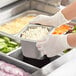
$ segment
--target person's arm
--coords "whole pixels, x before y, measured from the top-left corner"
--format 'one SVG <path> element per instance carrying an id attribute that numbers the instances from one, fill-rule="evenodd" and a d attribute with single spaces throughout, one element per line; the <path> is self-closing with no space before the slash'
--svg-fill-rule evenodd
<path id="1" fill-rule="evenodd" d="M 76 33 L 72 33 L 68 35 L 67 38 L 68 44 L 72 47 L 76 47 Z"/>
<path id="2" fill-rule="evenodd" d="M 76 48 L 76 33 L 70 33 L 72 34 L 62 35 L 51 35 L 53 34 L 50 35 L 45 39 L 41 41 L 37 42 L 36 47 L 37 45 L 38 50 L 42 52 L 42 53 L 48 55 L 46 56 L 50 57 L 54 56 L 65 50 L 71 48 L 69 49 L 74 48 Z"/>
<path id="3" fill-rule="evenodd" d="M 76 1 L 72 3 L 62 10 L 62 14 L 64 15 L 67 20 L 71 20 L 76 18 Z"/>
<path id="4" fill-rule="evenodd" d="M 75 19 L 76 15 L 76 1 L 67 6 L 63 9 L 59 11 L 54 15 L 53 16 L 39 15 L 30 22 L 30 23 L 37 24 L 35 23 L 45 25 L 53 26 L 57 27 L 56 26 L 64 24 L 69 22 L 70 20 Z"/>
<path id="5" fill-rule="evenodd" d="M 54 56 L 60 53 L 60 52 L 66 50 L 64 49 L 72 48 L 76 47 L 76 33 L 71 33 L 73 34 L 63 35 L 50 35 L 47 37 L 48 38 L 40 42 L 37 42 L 36 47 L 37 45 L 38 50 L 42 51 L 42 54 L 44 51 L 44 55 L 45 54 L 49 57 Z M 53 16 L 52 17 L 42 16 L 37 17 L 36 21 L 34 22 L 38 23 L 39 22 L 43 24 L 50 25 L 48 24 L 55 26 L 57 26 L 67 22 L 70 20 L 75 19 L 76 15 L 76 0 L 75 2 L 71 4 L 62 10 L 58 12 Z"/>
<path id="6" fill-rule="evenodd" d="M 64 15 L 67 20 L 71 20 L 76 18 L 76 1 L 72 3 L 62 10 L 63 15 Z M 68 44 L 72 47 L 76 47 L 76 33 L 71 33 L 73 34 L 69 34 L 67 37 Z"/>

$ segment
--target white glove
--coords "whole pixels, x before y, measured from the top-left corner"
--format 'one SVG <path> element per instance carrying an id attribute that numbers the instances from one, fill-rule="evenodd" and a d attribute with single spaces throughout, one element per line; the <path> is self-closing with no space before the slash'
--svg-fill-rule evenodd
<path id="1" fill-rule="evenodd" d="M 72 48 L 68 45 L 67 40 L 67 35 L 49 35 L 45 40 L 37 42 L 36 47 L 37 45 L 38 50 L 42 52 L 41 53 L 45 54 L 49 57 L 55 56 L 56 55 L 65 50 L 69 48 Z"/>
<path id="2" fill-rule="evenodd" d="M 54 15 L 52 16 L 40 15 L 33 19 L 30 23 L 35 24 L 40 24 L 44 25 L 55 26 L 55 27 L 59 25 L 64 24 L 69 22 L 64 16 L 60 10 L 59 12 L 58 12 Z"/>

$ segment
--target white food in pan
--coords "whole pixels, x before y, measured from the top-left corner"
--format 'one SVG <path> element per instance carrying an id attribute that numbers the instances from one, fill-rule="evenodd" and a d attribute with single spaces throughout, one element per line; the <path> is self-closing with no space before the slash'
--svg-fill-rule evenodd
<path id="1" fill-rule="evenodd" d="M 42 39 L 49 33 L 48 28 L 38 27 L 36 28 L 30 28 L 26 31 L 22 33 L 22 38 L 33 40 L 41 40 Z"/>

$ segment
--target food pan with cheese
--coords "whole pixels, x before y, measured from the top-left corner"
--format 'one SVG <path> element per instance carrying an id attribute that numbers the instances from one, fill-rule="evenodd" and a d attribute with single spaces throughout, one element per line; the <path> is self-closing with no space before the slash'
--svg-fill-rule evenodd
<path id="1" fill-rule="evenodd" d="M 45 14 L 43 12 L 32 10 L 28 10 L 30 11 L 26 11 L 19 14 L 10 18 L 11 19 L 3 20 L 3 21 L 0 25 L 0 31 L 4 32 L 8 34 L 11 34 L 16 35 L 22 31 L 23 29 L 23 28 L 27 27 L 27 26 L 32 19 L 36 17 L 36 16 L 40 14 Z"/>
<path id="2" fill-rule="evenodd" d="M 30 16 L 32 15 L 28 16 L 20 17 L 16 19 L 4 24 L 0 26 L 0 31 L 7 32 L 5 33 L 12 34 L 16 34 L 20 32 L 29 22 L 31 20 L 35 17 L 34 16 Z"/>

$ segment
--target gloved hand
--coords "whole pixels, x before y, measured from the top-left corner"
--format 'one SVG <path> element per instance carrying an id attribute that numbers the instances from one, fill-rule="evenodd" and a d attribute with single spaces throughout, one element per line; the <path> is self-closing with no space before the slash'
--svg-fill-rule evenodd
<path id="1" fill-rule="evenodd" d="M 35 24 L 40 24 L 44 25 L 55 26 L 55 27 L 59 25 L 64 24 L 69 22 L 64 16 L 61 11 L 60 9 L 60 11 L 56 13 L 56 14 L 52 16 L 40 15 L 33 19 L 30 23 Z"/>
<path id="2" fill-rule="evenodd" d="M 67 44 L 67 36 L 69 35 L 48 35 L 48 37 L 42 41 L 37 42 L 36 47 L 37 45 L 38 50 L 42 53 L 48 55 L 46 56 L 50 57 L 54 56 L 65 50 L 69 48 L 71 48 L 71 46 L 69 46 L 68 42 Z"/>

